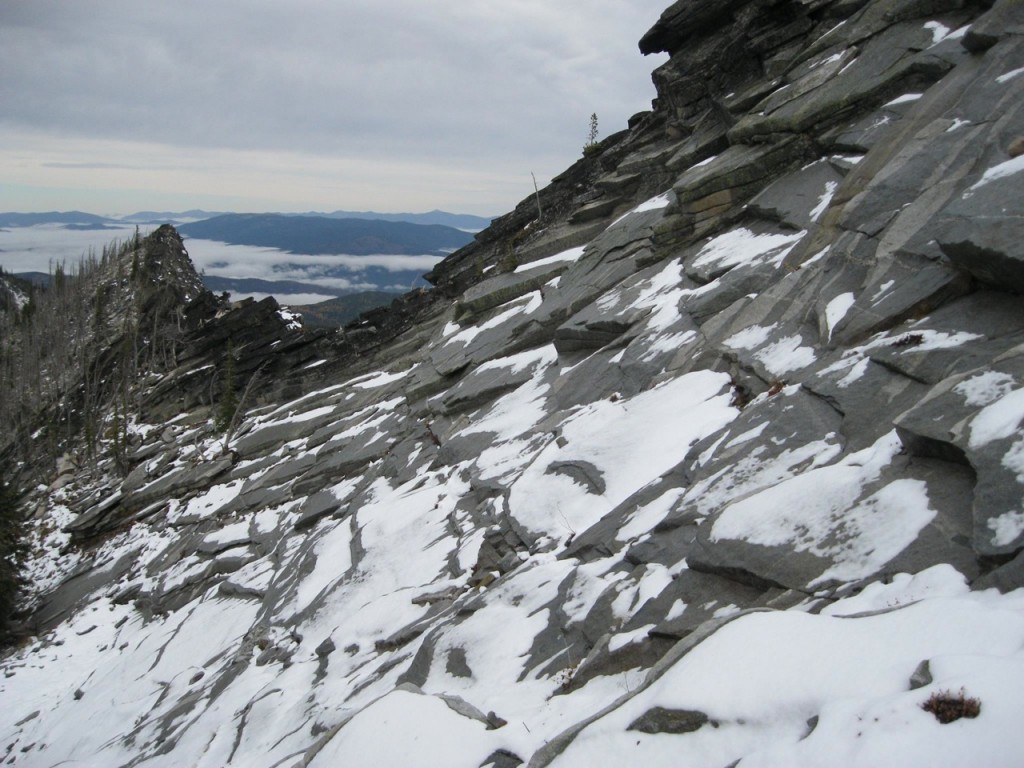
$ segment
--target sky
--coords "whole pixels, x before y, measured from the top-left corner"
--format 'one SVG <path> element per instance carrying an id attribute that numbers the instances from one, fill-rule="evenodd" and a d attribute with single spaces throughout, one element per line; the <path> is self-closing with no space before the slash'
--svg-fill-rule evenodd
<path id="1" fill-rule="evenodd" d="M 364 210 L 414 212 L 437 209 L 488 216 L 503 214 L 533 191 L 532 172 L 541 186 L 578 159 L 587 137 L 591 112 L 598 115 L 600 137 L 622 129 L 631 115 L 649 108 L 655 93 L 650 74 L 666 56 L 641 56 L 636 43 L 669 4 L 667 0 L 382 0 L 372 3 L 350 0 L 185 0 L 167 4 L 127 0 L 0 0 L 0 211 L 82 210 L 102 214 L 126 214 L 141 210 L 290 211 Z"/>

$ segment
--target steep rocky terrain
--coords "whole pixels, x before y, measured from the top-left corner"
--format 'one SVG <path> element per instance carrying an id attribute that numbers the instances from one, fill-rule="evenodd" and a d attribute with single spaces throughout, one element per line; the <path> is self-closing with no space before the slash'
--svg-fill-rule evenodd
<path id="1" fill-rule="evenodd" d="M 330 339 L 260 335 L 262 354 L 240 379 L 270 365 L 235 430 L 215 432 L 208 400 L 163 397 L 213 360 L 187 355 L 147 391 L 161 407 L 133 423 L 126 478 L 102 461 L 85 473 L 66 469 L 30 494 L 35 532 L 28 636 L 0 662 L 0 751 L 7 765 L 377 766 L 812 765 L 1019 765 L 1024 759 L 1018 695 L 1024 676 L 1024 338 L 1024 155 L 1024 11 L 1019 2 L 967 3 L 960 0 L 681 0 L 667 9 L 639 46 L 672 55 L 655 73 L 656 104 L 431 272 L 434 290 L 411 293 Z M 189 341 L 212 350 L 234 336 L 213 322 Z M 278 359 L 275 344 L 305 352 Z"/>

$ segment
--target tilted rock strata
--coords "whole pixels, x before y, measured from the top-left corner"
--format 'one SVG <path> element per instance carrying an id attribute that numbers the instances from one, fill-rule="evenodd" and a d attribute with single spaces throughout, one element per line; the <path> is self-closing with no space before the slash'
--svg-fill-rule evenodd
<path id="1" fill-rule="evenodd" d="M 878 764 L 901 753 L 939 762 L 1019 763 L 1024 745 L 1013 724 L 1024 624 L 1018 587 L 1024 586 L 1024 399 L 1024 312 L 1019 301 L 1024 166 L 1006 151 L 1024 132 L 1024 53 L 1020 4 L 898 1 L 675 3 L 645 37 L 641 48 L 672 55 L 655 74 L 658 101 L 542 193 L 542 221 L 532 197 L 431 273 L 436 286 L 350 328 L 322 357 L 292 368 L 301 397 L 263 400 L 225 445 L 202 421 L 141 429 L 134 471 L 124 480 L 67 485 L 40 499 L 39 517 L 74 531 L 112 506 L 145 511 L 91 546 L 34 563 L 41 580 L 35 618 L 44 634 L 5 659 L 3 742 L 14 765 L 53 765 L 65 759 L 116 765 L 486 765 L 701 764 Z M 932 692 L 963 687 L 982 698 L 981 716 L 950 730 L 919 707 Z M 55 550 L 68 534 L 50 533 L 44 542 Z"/>

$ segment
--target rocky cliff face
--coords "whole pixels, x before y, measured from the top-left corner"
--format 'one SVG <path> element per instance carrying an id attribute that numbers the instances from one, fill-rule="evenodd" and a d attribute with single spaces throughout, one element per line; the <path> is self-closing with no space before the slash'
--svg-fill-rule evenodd
<path id="1" fill-rule="evenodd" d="M 0 744 L 10 765 L 476 766 L 1018 764 L 1024 757 L 1017 695 L 1024 678 L 1024 437 L 1023 263 L 1024 14 L 1014 1 L 835 0 L 706 3 L 682 0 L 669 7 L 640 44 L 672 55 L 655 73 L 658 101 L 544 190 L 509 213 L 430 274 L 435 290 L 413 293 L 285 365 L 270 341 L 261 359 L 283 367 L 231 435 L 215 435 L 202 408 L 188 400 L 135 425 L 128 477 L 69 475 L 34 493 L 33 635 L 3 660 Z M 198 366 L 199 352 L 155 388 L 172 388 Z M 945 725 L 932 711 L 963 717 Z"/>

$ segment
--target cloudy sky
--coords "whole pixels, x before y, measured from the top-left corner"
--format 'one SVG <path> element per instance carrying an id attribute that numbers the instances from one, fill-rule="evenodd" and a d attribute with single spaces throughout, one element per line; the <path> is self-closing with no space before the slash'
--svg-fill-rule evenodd
<path id="1" fill-rule="evenodd" d="M 579 157 L 592 111 L 598 114 L 601 136 L 624 128 L 629 115 L 648 108 L 655 93 L 649 75 L 665 56 L 641 57 L 636 43 L 669 4 L 668 0 L 235 0 L 178 0 L 172 3 L 131 0 L 0 0 L 0 211 L 82 210 L 103 213 L 199 208 L 238 211 L 370 210 L 400 212 L 440 209 L 483 215 L 502 214 L 532 191 L 531 171 L 542 185 Z"/>

